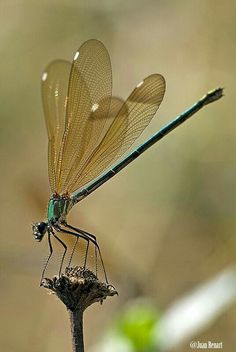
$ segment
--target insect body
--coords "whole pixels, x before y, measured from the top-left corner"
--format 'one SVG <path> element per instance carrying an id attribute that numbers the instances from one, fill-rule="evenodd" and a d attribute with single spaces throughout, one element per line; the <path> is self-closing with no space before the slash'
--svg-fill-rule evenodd
<path id="1" fill-rule="evenodd" d="M 70 209 L 72 208 L 73 204 L 72 200 L 66 195 L 60 196 L 56 194 L 52 196 L 48 203 L 47 222 L 43 222 L 37 223 L 33 225 L 33 229 L 34 235 L 36 240 L 41 241 L 48 228 L 55 226 L 59 226 L 59 224 L 63 223 L 66 221 L 66 217 Z"/>
<path id="2" fill-rule="evenodd" d="M 57 234 L 74 236 L 76 240 L 72 256 L 79 238 L 87 242 L 84 268 L 86 264 L 88 249 L 90 242 L 94 245 L 96 257 L 100 257 L 106 280 L 107 278 L 101 255 L 100 249 L 95 236 L 85 231 L 68 224 L 66 219 L 68 213 L 74 205 L 83 199 L 115 175 L 155 143 L 198 111 L 205 105 L 220 98 L 222 94 L 221 87 L 209 93 L 146 141 L 122 160 L 116 164 L 115 163 L 130 147 L 139 136 L 154 116 L 162 101 L 165 91 L 165 80 L 161 74 L 152 74 L 138 84 L 125 102 L 112 96 L 112 75 L 110 57 L 105 47 L 99 40 L 87 40 L 76 53 L 72 64 L 63 60 L 53 61 L 46 69 L 42 77 L 42 94 L 45 119 L 48 136 L 48 166 L 50 187 L 52 195 L 48 204 L 47 220 L 33 224 L 33 234 L 36 240 L 40 242 L 47 233 L 50 253 L 42 274 L 42 279 L 53 250 L 51 239 L 52 235 L 63 247 L 64 251 L 59 271 L 60 275 L 67 250 L 67 246 Z"/>

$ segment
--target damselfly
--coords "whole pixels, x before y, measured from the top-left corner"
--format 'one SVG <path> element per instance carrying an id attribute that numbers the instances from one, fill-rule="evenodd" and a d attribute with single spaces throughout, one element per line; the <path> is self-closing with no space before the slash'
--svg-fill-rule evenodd
<path id="1" fill-rule="evenodd" d="M 84 263 L 85 268 L 89 245 L 93 243 L 96 253 L 100 257 L 106 280 L 107 278 L 101 255 L 100 249 L 95 236 L 92 234 L 68 224 L 66 219 L 68 213 L 74 205 L 86 197 L 111 178 L 155 143 L 207 104 L 219 99 L 223 94 L 223 89 L 219 88 L 209 93 L 163 128 L 132 152 L 121 161 L 114 165 L 117 160 L 127 151 L 149 123 L 157 111 L 165 93 L 165 80 L 161 74 L 152 74 L 139 83 L 125 102 L 112 96 L 112 73 L 109 55 L 105 47 L 99 40 L 88 40 L 79 48 L 74 57 L 72 64 L 66 61 L 60 60 L 53 61 L 46 69 L 42 76 L 42 96 L 48 136 L 48 166 L 51 195 L 48 205 L 47 220 L 33 224 L 33 233 L 36 240 L 40 242 L 47 233 L 50 253 L 42 274 L 42 279 L 53 252 L 51 239 L 52 235 L 63 247 L 63 255 L 59 270 L 60 277 L 67 250 L 67 246 L 58 235 L 58 232 L 76 237 L 76 245 L 79 238 L 86 241 L 86 253 Z"/>

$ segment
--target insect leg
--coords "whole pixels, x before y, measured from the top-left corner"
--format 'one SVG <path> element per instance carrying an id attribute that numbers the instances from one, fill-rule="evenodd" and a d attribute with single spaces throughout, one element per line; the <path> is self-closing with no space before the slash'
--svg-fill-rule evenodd
<path id="1" fill-rule="evenodd" d="M 76 236 L 76 239 L 74 244 L 73 247 L 70 257 L 68 264 L 68 268 L 71 264 L 71 262 L 76 248 L 78 243 L 79 237 L 80 236 Z M 89 248 L 89 243 L 90 241 L 86 239 L 87 243 L 86 250 L 85 258 L 83 268 L 84 266 L 84 270 L 85 269 L 87 261 L 88 250 Z M 95 247 L 96 249 L 96 246 Z"/>
<path id="2" fill-rule="evenodd" d="M 73 248 L 71 252 L 70 258 L 68 263 L 68 267 L 70 267 L 73 256 L 78 243 L 79 237 L 76 237 L 75 244 L 74 242 Z"/>
<path id="3" fill-rule="evenodd" d="M 89 246 L 89 242 L 92 241 L 96 246 L 96 244 L 93 239 L 89 238 L 86 234 L 83 234 L 78 232 L 74 232 L 67 230 L 63 228 L 58 225 L 57 224 L 56 229 L 60 232 L 61 232 L 72 235 L 77 237 L 77 239 L 82 238 L 87 242 L 86 250 L 85 259 L 83 267 L 85 269 L 86 264 L 87 260 L 88 250 Z M 72 258 L 77 242 L 75 242 L 74 249 L 73 247 L 72 254 L 70 260 L 71 263 Z"/>
<path id="4" fill-rule="evenodd" d="M 63 265 L 65 256 L 67 251 L 67 247 L 65 243 L 53 232 L 52 233 L 52 234 L 57 241 L 61 243 L 60 244 L 64 247 L 64 251 L 63 253 L 61 262 L 59 270 L 59 278 L 61 275 L 62 267 Z M 61 231 L 57 228 L 54 228 L 59 231 Z"/>
<path id="5" fill-rule="evenodd" d="M 66 227 L 71 229 L 75 231 L 83 234 L 89 237 L 91 241 L 95 244 L 94 242 L 98 243 L 97 242 L 96 236 L 84 230 L 80 229 L 68 224 L 67 222 L 63 222 L 63 225 Z"/>
<path id="6" fill-rule="evenodd" d="M 96 272 L 97 270 L 97 251 L 98 251 L 102 266 L 106 282 L 108 285 L 108 280 L 106 272 L 104 263 L 102 257 L 101 251 L 99 246 L 97 242 L 96 236 L 86 231 L 82 230 L 78 228 L 76 228 L 70 225 L 65 222 L 63 224 L 64 226 L 73 230 L 79 234 L 82 235 L 86 236 L 95 246 L 95 250 L 96 266 Z M 97 272 L 96 273 L 97 275 Z"/>
<path id="7" fill-rule="evenodd" d="M 52 246 L 50 234 L 51 236 L 51 234 L 49 230 L 47 231 L 48 237 L 49 253 L 49 255 L 44 266 L 42 273 L 40 282 L 40 286 L 41 286 L 43 278 L 44 278 L 44 275 L 47 268 L 48 264 L 53 252 L 53 248 Z"/>

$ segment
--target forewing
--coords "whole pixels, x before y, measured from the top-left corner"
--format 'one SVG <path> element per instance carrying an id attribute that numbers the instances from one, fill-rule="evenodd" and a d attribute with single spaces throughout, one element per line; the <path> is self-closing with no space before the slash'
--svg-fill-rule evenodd
<path id="1" fill-rule="evenodd" d="M 65 127 L 66 106 L 67 100 L 67 94 L 69 78 L 71 68 L 71 64 L 69 62 L 62 60 L 57 60 L 49 64 L 46 68 L 42 76 L 42 96 L 45 120 L 48 134 L 48 167 L 50 186 L 53 193 L 56 189 L 56 173 L 61 143 Z"/>
<path id="2" fill-rule="evenodd" d="M 161 102 L 162 102 L 165 91 L 165 81 L 162 75 L 154 74 L 149 76 L 143 81 L 139 83 L 123 105 L 104 137 L 83 165 L 78 171 L 68 185 L 68 191 L 73 192 L 97 177 L 127 151 L 133 143 L 140 135 L 145 128 L 149 123 L 155 114 Z"/>
<path id="3" fill-rule="evenodd" d="M 90 149 L 86 149 L 86 147 L 93 138 L 93 134 L 96 129 L 97 124 L 101 128 L 101 120 L 103 120 L 103 127 L 99 136 L 98 135 L 95 142 L 94 140 L 94 146 L 98 146 L 100 142 L 101 142 L 116 116 L 123 106 L 123 112 L 126 116 L 125 122 L 123 123 L 127 124 L 128 120 L 128 111 L 125 107 L 123 100 L 117 97 L 111 97 L 100 100 L 97 106 L 96 110 L 92 111 L 86 125 L 84 129 L 84 141 L 83 146 L 80 147 L 80 152 L 74 160 L 71 166 L 65 182 L 68 192 L 70 182 L 74 180 L 81 171 L 92 153 Z M 109 104 L 109 112 L 105 117 L 103 112 L 105 108 L 104 105 L 108 106 L 106 105 Z"/>
<path id="4" fill-rule="evenodd" d="M 104 45 L 100 42 L 96 40 L 89 40 L 82 45 L 75 55 L 71 70 L 68 91 L 68 101 L 66 113 L 65 130 L 62 141 L 57 171 L 56 189 L 58 193 L 63 193 L 69 191 L 68 184 L 72 181 L 70 180 L 71 170 L 75 169 L 75 164 L 80 163 L 85 154 L 90 155 L 96 147 L 107 120 L 110 107 L 112 84 L 112 75 L 109 55 Z M 97 119 L 92 117 L 96 111 L 99 105 L 105 98 L 106 104 L 100 104 L 99 110 L 99 114 L 104 118 Z"/>

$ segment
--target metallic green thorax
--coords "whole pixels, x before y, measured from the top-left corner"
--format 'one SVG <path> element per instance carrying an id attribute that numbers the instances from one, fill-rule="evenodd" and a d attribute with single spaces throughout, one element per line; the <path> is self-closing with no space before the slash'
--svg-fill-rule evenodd
<path id="1" fill-rule="evenodd" d="M 65 220 L 66 216 L 72 207 L 73 205 L 72 201 L 70 198 L 58 196 L 57 197 L 53 196 L 52 197 L 49 201 L 48 206 L 48 213 L 47 215 L 48 219 L 48 223 L 51 224 L 59 221 L 60 222 L 64 220 Z"/>

